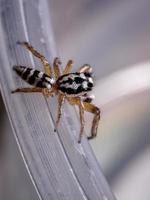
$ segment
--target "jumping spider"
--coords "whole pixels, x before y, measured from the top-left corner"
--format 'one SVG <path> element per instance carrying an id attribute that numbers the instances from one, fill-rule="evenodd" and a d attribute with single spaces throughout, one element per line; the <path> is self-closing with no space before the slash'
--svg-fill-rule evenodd
<path id="1" fill-rule="evenodd" d="M 92 99 L 93 99 L 91 95 L 88 95 L 88 92 L 92 90 L 93 86 L 92 69 L 88 64 L 82 66 L 74 73 L 70 73 L 72 67 L 73 61 L 69 60 L 61 75 L 59 67 L 61 63 L 59 59 L 57 58 L 54 59 L 53 68 L 53 73 L 51 67 L 46 58 L 34 49 L 29 43 L 25 42 L 18 42 L 18 44 L 22 45 L 32 53 L 35 57 L 39 58 L 41 62 L 44 67 L 44 72 L 24 66 L 14 66 L 13 68 L 20 77 L 28 83 L 35 87 L 18 88 L 11 93 L 22 92 L 26 93 L 33 92 L 37 92 L 41 93 L 46 97 L 52 96 L 54 95 L 58 95 L 58 115 L 56 123 L 56 129 L 59 123 L 61 116 L 62 105 L 66 99 L 71 105 L 75 105 L 79 106 L 80 122 L 81 126 L 80 131 L 78 142 L 80 143 L 84 128 L 84 111 L 86 111 L 94 114 L 93 123 L 92 121 L 91 136 L 88 137 L 88 139 L 96 138 L 98 125 L 100 118 L 100 109 L 91 103 Z M 51 76 L 54 75 L 54 78 Z"/>

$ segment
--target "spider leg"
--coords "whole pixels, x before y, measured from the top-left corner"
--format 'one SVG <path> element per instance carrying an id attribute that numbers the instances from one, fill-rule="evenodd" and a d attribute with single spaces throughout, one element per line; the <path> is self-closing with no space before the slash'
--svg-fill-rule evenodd
<path id="1" fill-rule="evenodd" d="M 63 105 L 65 100 L 65 96 L 60 94 L 58 97 L 58 114 L 56 122 L 56 128 L 54 130 L 55 132 L 57 128 L 62 114 L 62 105 Z"/>
<path id="2" fill-rule="evenodd" d="M 85 112 L 86 111 L 94 114 L 94 119 L 93 117 L 91 132 L 91 136 L 88 137 L 88 139 L 92 139 L 97 136 L 97 132 L 98 126 L 100 119 L 100 109 L 96 106 L 95 105 L 90 103 L 85 102 L 83 103 L 84 105 Z"/>
<path id="3" fill-rule="evenodd" d="M 80 132 L 78 142 L 79 144 L 81 141 L 81 139 L 83 135 L 84 127 L 84 122 L 85 124 L 84 119 L 84 110 L 85 110 L 83 102 L 81 98 L 79 97 L 70 97 L 72 98 L 67 98 L 67 99 L 71 105 L 78 105 L 79 107 L 80 121 Z"/>
<path id="4" fill-rule="evenodd" d="M 71 60 L 69 60 L 66 65 L 63 71 L 63 74 L 67 74 L 71 72 L 73 61 Z"/>
<path id="5" fill-rule="evenodd" d="M 57 56 L 54 60 L 53 67 L 55 80 L 57 80 L 59 78 L 60 74 L 60 68 L 61 62 L 59 58 Z"/>
<path id="6" fill-rule="evenodd" d="M 52 70 L 49 63 L 48 62 L 46 58 L 37 51 L 34 49 L 34 47 L 27 42 L 17 42 L 17 44 L 21 45 L 30 51 L 35 57 L 39 58 L 42 63 L 44 67 L 44 71 L 47 75 L 52 76 Z"/>
<path id="7" fill-rule="evenodd" d="M 91 73 L 92 71 L 92 67 L 88 64 L 84 64 L 84 65 L 80 67 L 80 68 L 76 71 L 80 73 L 87 72 Z"/>
<path id="8" fill-rule="evenodd" d="M 21 93 L 19 92 L 26 93 L 32 93 L 37 92 L 41 93 L 46 97 L 52 96 L 54 92 L 55 91 L 50 91 L 46 88 L 32 87 L 34 88 L 27 87 L 23 88 L 18 88 L 10 92 L 13 93 Z"/>
<path id="9" fill-rule="evenodd" d="M 81 127 L 80 128 L 80 132 L 78 142 L 79 144 L 81 141 L 82 136 L 83 134 L 85 121 L 84 123 L 84 107 L 82 102 L 80 99 L 79 109 L 80 119 L 80 123 Z"/>
<path id="10" fill-rule="evenodd" d="M 84 111 L 86 111 L 94 114 L 94 116 L 92 124 L 91 132 L 91 136 L 88 137 L 88 139 L 92 139 L 92 138 L 96 137 L 97 133 L 97 130 L 100 119 L 100 109 L 93 104 L 88 102 L 82 102 L 83 107 Z M 70 98 L 67 98 L 67 99 L 71 105 L 76 105 L 80 106 L 81 103 L 80 102 L 78 98 L 79 97 L 74 97 Z M 81 117 L 80 118 L 81 120 Z M 80 143 L 80 140 L 79 141 Z"/>

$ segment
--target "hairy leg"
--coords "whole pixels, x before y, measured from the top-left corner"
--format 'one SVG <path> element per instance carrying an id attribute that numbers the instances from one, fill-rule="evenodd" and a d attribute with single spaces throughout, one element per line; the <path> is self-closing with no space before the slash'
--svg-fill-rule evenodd
<path id="1" fill-rule="evenodd" d="M 17 44 L 21 45 L 30 51 L 35 57 L 39 58 L 42 63 L 44 67 L 44 71 L 47 75 L 52 76 L 52 70 L 50 66 L 50 65 L 47 60 L 44 56 L 34 49 L 34 47 L 27 42 L 17 42 Z"/>
<path id="2" fill-rule="evenodd" d="M 60 74 L 60 68 L 61 62 L 59 58 L 57 56 L 54 60 L 53 67 L 55 80 L 57 80 L 59 78 Z"/>
<path id="3" fill-rule="evenodd" d="M 55 91 L 50 91 L 46 88 L 32 87 L 34 88 L 27 87 L 25 88 L 18 88 L 10 92 L 13 93 L 35 93 L 33 92 L 39 93 L 37 92 L 41 93 L 46 97 L 52 96 L 54 92 Z"/>
<path id="4" fill-rule="evenodd" d="M 89 64 L 85 64 L 79 68 L 77 72 L 81 73 L 86 72 L 91 73 L 92 72 L 92 68 Z"/>
<path id="5" fill-rule="evenodd" d="M 79 100 L 80 102 L 79 107 L 80 121 L 80 132 L 78 142 L 79 144 L 81 141 L 82 136 L 83 134 L 85 121 L 84 123 L 84 108 L 83 104 L 81 100 Z"/>
<path id="6" fill-rule="evenodd" d="M 92 138 L 96 137 L 97 133 L 97 130 L 100 119 L 100 109 L 98 107 L 91 103 L 87 102 L 82 102 L 84 111 L 86 111 L 94 114 L 94 116 L 92 124 L 91 132 L 91 136 L 88 137 L 88 139 L 92 139 Z M 78 98 L 79 97 L 73 97 L 71 98 L 67 98 L 67 99 L 71 105 L 76 105 L 80 106 L 80 102 Z"/>
<path id="7" fill-rule="evenodd" d="M 71 72 L 73 61 L 71 60 L 69 60 L 66 65 L 63 71 L 63 74 L 67 74 Z"/>
<path id="8" fill-rule="evenodd" d="M 97 132 L 98 126 L 100 119 L 100 109 L 96 106 L 95 105 L 90 103 L 85 102 L 83 103 L 84 105 L 85 111 L 90 112 L 94 114 L 94 119 L 93 117 L 91 132 L 91 136 L 88 137 L 88 139 L 92 139 L 97 136 Z"/>
<path id="9" fill-rule="evenodd" d="M 57 128 L 62 114 L 62 107 L 64 103 L 65 99 L 65 96 L 60 94 L 58 97 L 58 114 L 56 122 L 56 129 L 54 129 L 55 132 Z"/>

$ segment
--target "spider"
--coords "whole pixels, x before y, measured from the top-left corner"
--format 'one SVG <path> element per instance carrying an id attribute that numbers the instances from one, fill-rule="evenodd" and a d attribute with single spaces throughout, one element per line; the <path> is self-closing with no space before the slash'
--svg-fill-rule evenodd
<path id="1" fill-rule="evenodd" d="M 12 93 L 20 92 L 27 93 L 37 92 L 41 93 L 46 97 L 51 97 L 57 94 L 58 98 L 58 114 L 56 122 L 56 130 L 58 126 L 61 117 L 62 111 L 62 106 L 66 100 L 72 105 L 76 105 L 79 107 L 80 121 L 80 132 L 78 142 L 80 144 L 83 133 L 84 127 L 84 111 L 86 111 L 94 114 L 91 130 L 91 135 L 86 138 L 91 139 L 97 136 L 97 132 L 98 125 L 100 118 L 100 109 L 91 103 L 93 99 L 93 96 L 87 93 L 92 90 L 93 86 L 92 70 L 91 65 L 85 64 L 78 69 L 77 72 L 73 73 L 70 72 L 72 67 L 73 61 L 71 60 L 68 61 L 61 75 L 59 68 L 61 64 L 59 58 L 55 58 L 53 64 L 53 72 L 51 67 L 46 58 L 37 51 L 27 42 L 16 42 L 20 45 L 24 47 L 30 51 L 35 57 L 39 58 L 44 68 L 44 72 L 24 66 L 13 66 L 13 70 L 24 80 L 29 84 L 35 86 L 33 87 L 18 88 L 12 91 Z"/>

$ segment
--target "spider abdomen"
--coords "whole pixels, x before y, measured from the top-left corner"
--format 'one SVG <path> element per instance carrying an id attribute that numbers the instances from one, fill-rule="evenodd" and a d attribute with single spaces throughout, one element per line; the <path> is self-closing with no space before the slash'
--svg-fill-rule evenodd
<path id="1" fill-rule="evenodd" d="M 69 95 L 78 96 L 80 94 L 82 94 L 92 90 L 93 86 L 93 80 L 90 73 L 80 73 L 76 72 L 76 73 L 65 74 L 65 75 L 59 77 L 57 81 L 58 89 L 61 93 L 66 93 L 64 94 Z"/>
<path id="2" fill-rule="evenodd" d="M 41 72 L 41 71 L 30 68 L 23 66 L 14 66 L 13 68 L 20 77 L 24 80 L 31 85 L 36 86 L 34 87 L 46 88 L 51 89 L 51 88 L 54 83 L 54 79 L 49 76 L 43 72 Z"/>

